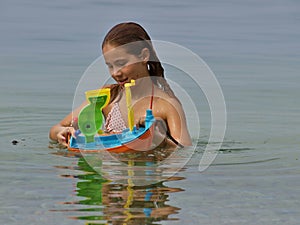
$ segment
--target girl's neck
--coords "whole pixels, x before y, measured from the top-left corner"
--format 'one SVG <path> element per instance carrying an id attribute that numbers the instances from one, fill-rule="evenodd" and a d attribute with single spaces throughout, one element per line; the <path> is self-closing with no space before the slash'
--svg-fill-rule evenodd
<path id="1" fill-rule="evenodd" d="M 131 89 L 132 99 L 136 100 L 139 99 L 143 97 L 150 96 L 152 92 L 152 86 L 153 84 L 151 79 L 149 75 L 148 77 L 145 77 L 135 80 L 135 85 L 131 87 Z"/>

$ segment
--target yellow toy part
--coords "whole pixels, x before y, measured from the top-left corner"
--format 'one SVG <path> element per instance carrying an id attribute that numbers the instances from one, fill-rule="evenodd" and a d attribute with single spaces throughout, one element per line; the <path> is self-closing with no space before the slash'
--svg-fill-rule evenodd
<path id="1" fill-rule="evenodd" d="M 135 80 L 131 80 L 131 82 L 129 83 L 125 83 L 124 87 L 125 85 L 126 100 L 128 115 L 128 126 L 131 132 L 133 130 L 134 124 L 134 114 L 132 105 L 131 100 L 131 92 L 130 87 L 135 85 Z"/>

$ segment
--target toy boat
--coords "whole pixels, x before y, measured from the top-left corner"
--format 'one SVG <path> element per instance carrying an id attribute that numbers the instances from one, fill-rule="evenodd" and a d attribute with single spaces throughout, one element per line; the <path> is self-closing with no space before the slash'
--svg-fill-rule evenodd
<path id="1" fill-rule="evenodd" d="M 102 132 L 101 129 L 103 120 L 102 109 L 109 103 L 110 97 L 110 90 L 109 88 L 87 91 L 85 96 L 90 103 L 80 111 L 78 118 L 78 124 L 79 130 L 76 130 L 77 135 L 75 139 L 73 136 L 69 138 L 68 150 L 78 152 L 95 152 L 103 150 L 106 150 L 110 152 L 119 153 L 139 151 L 144 151 L 152 149 L 152 143 L 155 119 L 150 108 L 146 110 L 145 126 L 137 129 L 134 125 L 134 117 L 131 102 L 131 97 L 130 86 L 132 86 L 136 83 L 132 79 L 131 83 L 125 83 L 126 100 L 128 112 L 128 124 L 129 128 L 124 129 L 122 132 L 110 134 Z"/>

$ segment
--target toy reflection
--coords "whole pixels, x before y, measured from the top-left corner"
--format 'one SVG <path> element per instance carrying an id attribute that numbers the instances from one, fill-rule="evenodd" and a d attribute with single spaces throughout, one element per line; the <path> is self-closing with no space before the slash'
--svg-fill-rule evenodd
<path id="1" fill-rule="evenodd" d="M 86 220 L 85 224 L 154 224 L 155 222 L 167 220 L 176 220 L 176 218 L 170 218 L 171 215 L 177 214 L 180 208 L 166 204 L 170 193 L 183 191 L 183 189 L 177 188 L 172 188 L 165 185 L 163 181 L 148 185 L 140 186 L 136 186 L 129 177 L 126 184 L 110 181 L 94 170 L 88 163 L 85 158 L 81 157 L 78 161 L 78 169 L 85 172 L 82 174 L 73 176 L 78 179 L 76 187 L 76 195 L 83 199 L 75 202 L 71 202 L 71 204 L 78 205 L 80 205 L 80 209 L 75 210 L 79 215 L 70 217 L 73 219 L 80 220 Z M 183 179 L 182 177 L 173 177 L 168 180 L 178 180 Z M 129 175 L 133 171 L 128 171 Z M 64 204 L 70 204 L 70 202 L 69 202 Z"/>

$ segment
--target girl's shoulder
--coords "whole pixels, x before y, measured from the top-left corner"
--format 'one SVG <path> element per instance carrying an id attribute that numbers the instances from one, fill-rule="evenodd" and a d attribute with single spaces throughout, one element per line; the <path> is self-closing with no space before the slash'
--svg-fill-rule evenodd
<path id="1" fill-rule="evenodd" d="M 159 102 L 164 103 L 168 102 L 168 103 L 173 105 L 178 106 L 179 103 L 181 106 L 181 104 L 178 98 L 174 95 L 173 94 L 171 95 L 163 90 L 162 90 L 158 88 L 155 91 L 154 98 L 156 98 Z"/>
<path id="2" fill-rule="evenodd" d="M 171 97 L 168 95 L 164 95 L 166 96 L 159 96 L 154 97 L 154 102 L 153 104 L 156 109 L 158 108 L 160 111 L 165 113 L 168 114 L 172 113 L 176 111 L 177 112 L 181 112 L 182 110 L 182 106 L 179 100 L 175 97 Z"/>

